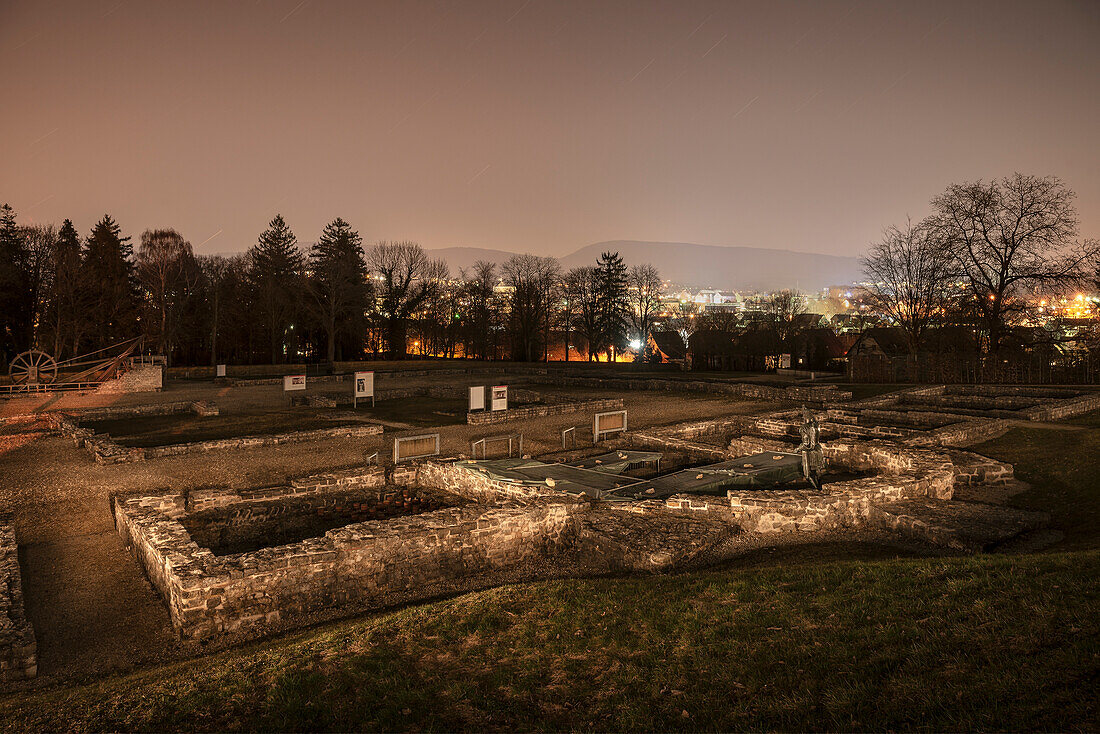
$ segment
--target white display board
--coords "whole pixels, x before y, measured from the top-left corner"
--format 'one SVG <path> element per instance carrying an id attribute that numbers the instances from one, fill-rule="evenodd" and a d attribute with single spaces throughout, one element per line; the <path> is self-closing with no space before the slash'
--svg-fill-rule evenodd
<path id="1" fill-rule="evenodd" d="M 491 411 L 507 410 L 508 404 L 508 386 L 492 386 Z"/>
<path id="2" fill-rule="evenodd" d="M 357 408 L 357 402 L 359 398 L 371 397 L 372 407 L 374 404 L 374 371 L 354 372 L 353 395 L 353 405 Z"/>
<path id="3" fill-rule="evenodd" d="M 471 412 L 485 409 L 485 395 L 486 391 L 485 386 L 473 386 L 469 388 L 469 412 Z"/>
<path id="4" fill-rule="evenodd" d="M 221 378 L 226 376 L 226 364 L 218 364 L 216 367 L 216 377 Z"/>
<path id="5" fill-rule="evenodd" d="M 393 459 L 395 464 L 403 461 L 437 455 L 440 453 L 440 433 L 395 438 L 394 442 Z"/>
<path id="6" fill-rule="evenodd" d="M 783 369 L 789 369 L 791 366 L 791 356 L 789 353 L 779 354 L 779 367 Z"/>
<path id="7" fill-rule="evenodd" d="M 283 385 L 285 391 L 289 391 L 306 390 L 306 377 L 305 373 L 300 375 L 285 375 Z"/>
<path id="8" fill-rule="evenodd" d="M 607 435 L 626 432 L 627 428 L 627 410 L 595 413 L 593 425 L 593 436 L 594 442 L 598 442 Z"/>

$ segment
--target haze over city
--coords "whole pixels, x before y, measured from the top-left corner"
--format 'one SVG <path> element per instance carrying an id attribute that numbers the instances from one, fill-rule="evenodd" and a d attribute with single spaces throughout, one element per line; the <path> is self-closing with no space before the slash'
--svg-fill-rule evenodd
<path id="1" fill-rule="evenodd" d="M 1100 229 L 1100 175 L 1094 129 L 1100 114 L 1100 6 L 1087 2 L 872 3 L 582 2 L 333 2 L 286 0 L 249 3 L 140 3 L 110 0 L 103 2 L 4 2 L 0 7 L 0 65 L 6 72 L 0 126 L 0 189 L 25 224 L 71 220 L 84 233 L 107 211 L 133 236 L 148 228 L 173 227 L 201 254 L 245 251 L 278 211 L 307 243 L 336 215 L 353 223 L 367 243 L 382 239 L 414 240 L 426 248 L 477 247 L 563 256 L 594 242 L 625 239 L 762 247 L 857 257 L 890 223 L 925 216 L 929 199 L 951 183 L 1023 172 L 1060 176 L 1075 193 L 1083 233 Z"/>

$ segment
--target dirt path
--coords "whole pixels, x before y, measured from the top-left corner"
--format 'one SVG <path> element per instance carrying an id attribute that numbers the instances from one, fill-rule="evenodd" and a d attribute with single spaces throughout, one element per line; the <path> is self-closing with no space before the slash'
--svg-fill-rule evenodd
<path id="1" fill-rule="evenodd" d="M 36 632 L 39 661 L 39 677 L 69 679 L 124 670 L 161 660 L 178 646 L 166 607 L 145 578 L 138 564 L 125 562 L 130 556 L 113 530 L 20 547 L 20 552 L 26 613 Z"/>

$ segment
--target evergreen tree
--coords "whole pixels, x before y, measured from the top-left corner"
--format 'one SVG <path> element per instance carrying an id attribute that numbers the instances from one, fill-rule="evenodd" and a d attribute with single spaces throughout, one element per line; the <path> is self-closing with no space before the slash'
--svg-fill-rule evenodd
<path id="1" fill-rule="evenodd" d="M 310 276 L 308 282 L 311 308 L 326 337 L 326 357 L 329 364 L 335 361 L 338 336 L 345 336 L 357 356 L 362 349 L 365 328 L 364 315 L 368 307 L 370 288 L 361 237 L 349 224 L 339 217 L 326 226 L 319 240 L 310 250 L 309 261 Z"/>
<path id="2" fill-rule="evenodd" d="M 597 264 L 599 289 L 599 351 L 608 350 L 608 361 L 612 359 L 616 350 L 625 343 L 628 331 L 630 310 L 628 287 L 628 269 L 619 253 L 603 252 Z"/>
<path id="3" fill-rule="evenodd" d="M 80 337 L 88 321 L 84 304 L 89 290 L 83 277 L 81 267 L 81 244 L 79 236 L 71 220 L 65 219 L 58 232 L 53 264 L 54 276 L 51 298 L 50 319 L 53 331 L 53 354 L 60 359 L 68 344 L 71 349 L 70 355 L 74 356 L 78 354 Z"/>
<path id="4" fill-rule="evenodd" d="M 133 336 L 136 332 L 138 297 L 132 259 L 132 248 L 129 237 L 122 237 L 119 225 L 107 214 L 94 227 L 87 240 L 82 263 L 83 276 L 91 288 L 87 306 L 91 323 L 91 330 L 95 349 L 103 348 L 114 342 Z"/>
<path id="5" fill-rule="evenodd" d="M 17 224 L 14 211 L 7 203 L 0 207 L 0 356 L 5 357 L 4 362 L 28 347 L 27 340 L 32 307 L 28 297 L 28 252 L 24 234 Z"/>
<path id="6" fill-rule="evenodd" d="M 251 281 L 260 318 L 267 334 L 271 364 L 281 361 L 287 349 L 287 336 L 298 311 L 303 257 L 298 247 L 296 238 L 281 215 L 276 215 L 250 252 L 251 260 Z"/>

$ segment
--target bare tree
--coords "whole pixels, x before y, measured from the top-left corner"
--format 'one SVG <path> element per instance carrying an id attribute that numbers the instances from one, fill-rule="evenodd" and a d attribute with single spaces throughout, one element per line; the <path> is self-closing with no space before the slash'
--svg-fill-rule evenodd
<path id="1" fill-rule="evenodd" d="M 908 220 L 904 229 L 893 226 L 886 229 L 881 240 L 873 245 L 862 261 L 865 276 L 872 284 L 867 292 L 867 299 L 874 310 L 892 319 L 905 333 L 910 353 L 915 354 L 926 330 L 944 310 L 950 281 L 949 260 L 932 235 L 932 228 L 926 223 L 914 224 Z"/>
<path id="2" fill-rule="evenodd" d="M 1026 308 L 1024 296 L 1037 286 L 1057 292 L 1082 280 L 1086 263 L 1095 258 L 1098 249 L 1096 241 L 1079 241 L 1077 212 L 1073 204 L 1074 194 L 1056 177 L 1041 177 L 1018 174 L 986 183 L 980 181 L 953 185 L 933 200 L 934 214 L 930 224 L 950 259 L 958 277 L 963 280 L 978 311 L 988 339 L 989 351 L 997 354 L 1005 335 Z"/>
<path id="3" fill-rule="evenodd" d="M 700 317 L 698 304 L 691 302 L 676 302 L 671 309 L 665 325 L 679 333 L 685 344 L 688 344 L 691 336 L 699 327 Z"/>
<path id="4" fill-rule="evenodd" d="M 706 311 L 695 319 L 695 327 L 699 330 L 733 332 L 741 326 L 739 314 L 732 311 L 720 310 L 718 311 Z"/>
<path id="5" fill-rule="evenodd" d="M 210 365 L 218 365 L 224 357 L 219 348 L 221 337 L 234 317 L 239 321 L 247 320 L 246 309 L 240 301 L 248 295 L 248 288 L 241 287 L 247 282 L 250 260 L 248 254 L 242 253 L 229 257 L 218 255 L 198 256 L 204 294 L 209 331 Z M 237 345 L 230 338 L 230 347 L 247 347 L 246 334 L 238 333 Z M 230 337 L 234 336 L 230 327 Z"/>
<path id="6" fill-rule="evenodd" d="M 407 242 L 381 242 L 371 249 L 368 260 L 369 267 L 377 276 L 378 312 L 383 322 L 388 356 L 392 359 L 404 359 L 407 353 L 407 336 L 409 320 L 429 301 L 437 295 L 441 283 L 448 275 L 447 265 L 443 261 L 430 259 L 419 243 Z"/>
<path id="7" fill-rule="evenodd" d="M 510 301 L 510 322 L 513 339 L 513 359 L 533 361 L 539 358 L 541 351 L 544 358 L 548 327 L 554 305 L 553 290 L 559 278 L 559 268 L 556 259 L 524 254 L 511 257 L 501 268 L 505 281 L 512 289 Z"/>
<path id="8" fill-rule="evenodd" d="M 463 325 L 465 354 L 479 359 L 486 359 L 495 355 L 496 337 L 499 323 L 500 301 L 494 287 L 497 281 L 496 266 L 493 262 L 476 261 L 471 272 L 461 271 L 463 283 L 460 300 L 463 305 L 464 324 Z"/>
<path id="9" fill-rule="evenodd" d="M 782 290 L 772 294 L 769 300 L 769 310 L 772 316 L 777 334 L 784 341 L 796 332 L 796 322 L 799 316 L 804 313 L 806 309 L 805 298 L 799 292 L 791 290 Z"/>
<path id="10" fill-rule="evenodd" d="M 41 330 L 46 324 L 46 313 L 48 309 L 55 276 L 56 259 L 55 255 L 58 243 L 58 233 L 53 225 L 33 225 L 25 228 L 23 237 L 26 247 L 27 298 L 31 311 L 31 328 L 30 343 L 35 346 L 40 346 Z"/>
<path id="11" fill-rule="evenodd" d="M 598 269 L 593 266 L 575 268 L 568 272 L 564 279 L 564 285 L 570 305 L 570 310 L 574 311 L 573 325 L 586 344 L 586 353 L 589 361 L 593 361 L 602 339 L 601 280 Z"/>
<path id="12" fill-rule="evenodd" d="M 136 259 L 136 275 L 146 296 L 145 302 L 147 315 L 145 326 L 148 334 L 156 339 L 158 352 L 170 357 L 175 341 L 179 318 L 186 303 L 192 296 L 199 277 L 199 270 L 190 243 L 174 230 L 148 230 L 143 233 Z"/>
<path id="13" fill-rule="evenodd" d="M 658 270 L 651 263 L 631 267 L 628 278 L 628 283 L 632 326 L 638 340 L 645 345 L 659 309 L 663 286 Z"/>

